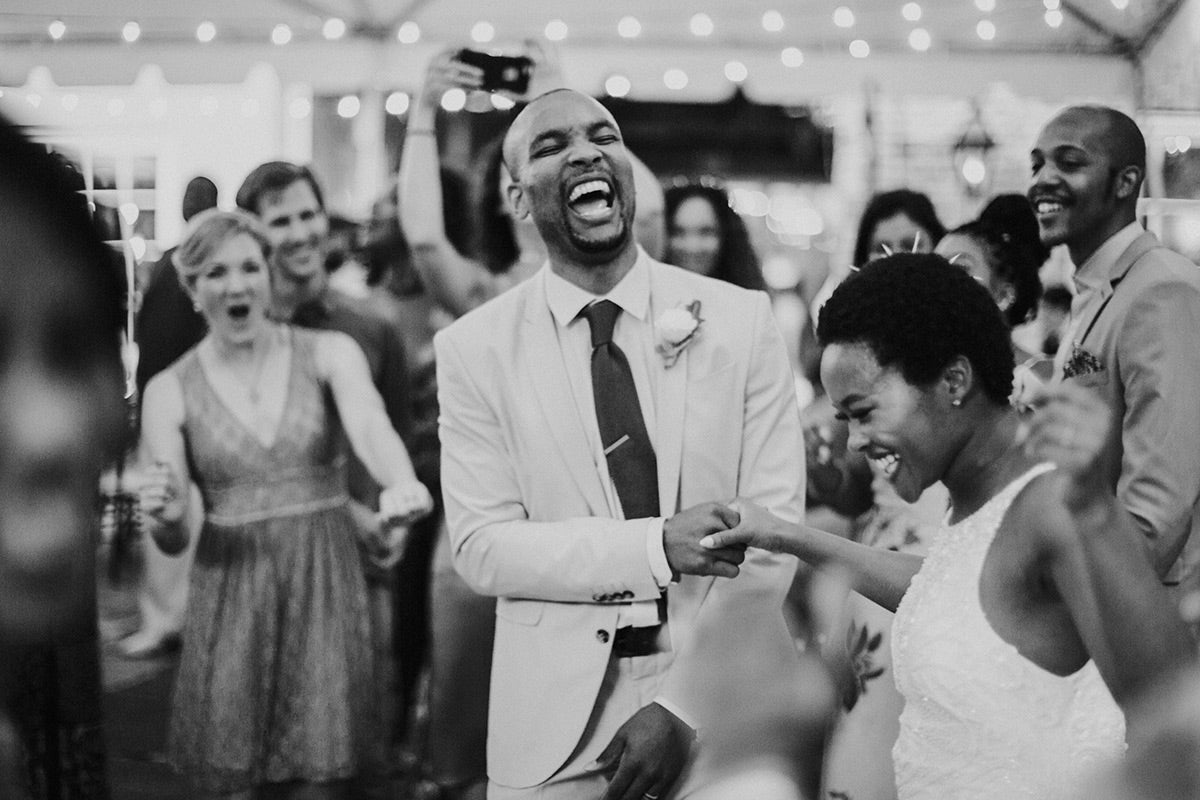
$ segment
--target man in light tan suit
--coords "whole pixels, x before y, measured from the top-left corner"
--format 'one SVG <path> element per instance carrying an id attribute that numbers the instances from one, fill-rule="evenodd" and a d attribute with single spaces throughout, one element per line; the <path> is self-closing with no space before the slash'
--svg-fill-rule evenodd
<path id="1" fill-rule="evenodd" d="M 1032 152 L 1032 179 L 1027 193 L 1038 216 L 1042 241 L 1049 246 L 1065 244 L 1076 267 L 1074 278 L 1078 293 L 1072 305 L 1071 320 L 1056 359 L 1056 378 L 1095 388 L 1106 398 L 1120 423 L 1112 432 L 1110 485 L 1146 537 L 1156 564 L 1166 582 L 1196 589 L 1200 574 L 1200 446 L 1200 267 L 1165 247 L 1136 221 L 1136 205 L 1146 166 L 1144 137 L 1132 119 L 1112 108 L 1080 105 L 1060 112 L 1043 129 Z"/>
<path id="2" fill-rule="evenodd" d="M 722 619 L 755 619 L 765 657 L 794 657 L 780 608 L 796 562 L 757 550 L 704 552 L 697 540 L 738 521 L 735 512 L 716 502 L 747 495 L 792 521 L 802 515 L 803 453 L 791 370 L 766 297 L 653 261 L 633 239 L 634 192 L 631 171 L 618 126 L 603 106 L 585 95 L 562 89 L 534 99 L 515 120 L 505 140 L 505 161 L 514 181 L 508 196 L 519 216 L 532 216 L 548 248 L 549 262 L 536 276 L 460 319 L 435 338 L 447 517 L 456 568 L 476 591 L 498 597 L 488 743 L 489 797 L 652 799 L 685 796 L 697 784 L 695 729 L 712 654 L 724 645 Z"/>

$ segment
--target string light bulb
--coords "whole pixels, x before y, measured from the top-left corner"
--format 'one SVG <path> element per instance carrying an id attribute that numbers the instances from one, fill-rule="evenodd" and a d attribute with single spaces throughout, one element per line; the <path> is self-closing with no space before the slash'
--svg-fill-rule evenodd
<path id="1" fill-rule="evenodd" d="M 330 41 L 339 39 L 344 36 L 347 30 L 347 26 L 343 19 L 336 17 L 331 17 L 325 21 L 322 27 L 322 33 L 325 39 Z"/>
<path id="2" fill-rule="evenodd" d="M 608 77 L 605 82 L 605 90 L 608 95 L 615 98 L 621 98 L 627 96 L 631 90 L 631 82 L 625 75 L 615 74 Z"/>
<path id="3" fill-rule="evenodd" d="M 768 32 L 775 33 L 782 31 L 784 27 L 785 23 L 783 16 L 779 11 L 772 9 L 764 12 L 762 16 L 761 23 L 764 30 Z"/>
<path id="4" fill-rule="evenodd" d="M 421 34 L 419 26 L 416 22 L 410 20 L 403 23 L 397 28 L 397 39 L 400 43 L 407 44 L 413 44 L 419 41 Z"/>
<path id="5" fill-rule="evenodd" d="M 492 41 L 495 36 L 495 28 L 489 21 L 479 21 L 472 27 L 470 35 L 473 41 L 477 43 L 487 43 Z"/>
<path id="6" fill-rule="evenodd" d="M 399 116 L 405 114 L 410 107 L 411 99 L 409 95 L 402 91 L 393 91 L 387 97 L 385 103 L 385 111 L 395 116 Z"/>

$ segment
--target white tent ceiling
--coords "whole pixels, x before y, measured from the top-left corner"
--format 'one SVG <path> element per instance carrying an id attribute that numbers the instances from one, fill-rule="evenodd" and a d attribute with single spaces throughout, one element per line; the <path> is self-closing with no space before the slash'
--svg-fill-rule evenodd
<path id="1" fill-rule="evenodd" d="M 809 103 L 853 87 L 875 87 L 889 93 L 976 96 L 1001 81 L 1018 93 L 1051 102 L 1083 98 L 1137 97 L 1135 63 L 1189 0 L 610 0 L 584 3 L 577 0 L 98 0 L 0 0 L 0 86 L 128 85 L 148 76 L 148 85 L 239 83 L 264 62 L 284 85 L 303 85 L 319 95 L 376 89 L 416 89 L 429 56 L 442 47 L 467 45 L 512 51 L 528 38 L 553 39 L 555 24 L 564 37 L 554 44 L 567 84 L 600 95 L 607 77 L 619 71 L 632 81 L 631 98 L 711 102 L 729 97 L 735 89 L 726 76 L 726 64 L 739 60 L 750 74 L 741 89 L 761 102 Z M 684 70 L 689 80 L 684 89 L 665 87 L 667 70 Z M 417 42 L 399 41 L 397 33 L 406 22 L 420 30 Z M 622 19 L 635 18 L 641 28 L 634 38 L 621 35 Z M 789 48 L 800 51 L 804 64 L 784 66 L 781 56 Z M 272 32 L 286 24 L 291 38 L 287 44 L 272 44 Z M 132 21 L 140 28 L 133 43 L 122 41 L 122 28 Z M 212 24 L 212 42 L 197 41 L 197 29 L 204 21 Z M 856 39 L 869 46 L 869 57 L 855 58 L 849 50 Z M 329 26 L 331 18 L 345 24 L 341 37 L 329 38 Z M 928 49 L 914 49 L 913 35 L 928 38 Z M 482 22 L 491 30 L 490 41 L 477 39 Z"/>
<path id="2" fill-rule="evenodd" d="M 467 40 L 476 21 L 492 23 L 497 41 L 515 41 L 543 34 L 551 19 L 566 23 L 568 43 L 593 46 L 619 42 L 618 21 L 628 15 L 641 21 L 640 46 L 663 48 L 723 46 L 768 50 L 790 45 L 809 51 L 843 51 L 853 38 L 865 39 L 874 51 L 909 50 L 908 33 L 917 26 L 929 31 L 932 50 L 1001 53 L 1028 52 L 1116 54 L 1138 50 L 1181 4 L 1180 0 L 918 0 L 728 0 L 611 0 L 585 3 L 574 0 L 272 0 L 6 0 L 0 7 L 0 44 L 7 48 L 49 45 L 48 23 L 59 19 L 66 27 L 59 46 L 82 42 L 119 44 L 122 26 L 131 19 L 140 23 L 142 42 L 171 42 L 194 45 L 197 25 L 206 20 L 213 22 L 219 39 L 267 43 L 275 25 L 289 24 L 296 40 L 321 38 L 323 22 L 334 16 L 346 22 L 348 37 L 394 41 L 397 27 L 405 21 L 417 22 L 425 39 L 444 42 Z M 691 18 L 701 12 L 712 20 L 712 34 L 699 37 L 690 31 Z M 777 10 L 784 26 L 778 31 L 764 30 L 763 13 Z M 850 9 L 856 22 L 847 28 L 836 25 L 834 11 L 839 7 Z M 995 37 L 986 41 L 977 34 L 977 23 L 986 19 L 995 24 Z M 1046 20 L 1047 10 L 1061 12 L 1061 23 L 1053 28 Z M 912 21 L 904 14 L 905 6 L 919 6 L 919 20 Z"/>

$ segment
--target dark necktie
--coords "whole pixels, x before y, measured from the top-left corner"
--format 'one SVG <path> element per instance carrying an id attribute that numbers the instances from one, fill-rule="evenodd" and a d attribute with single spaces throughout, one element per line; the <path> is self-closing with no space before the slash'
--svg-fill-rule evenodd
<path id="1" fill-rule="evenodd" d="M 593 391 L 598 424 L 610 477 L 616 489 L 626 520 L 659 516 L 657 469 L 656 456 L 646 428 L 629 364 L 623 352 L 612 340 L 616 319 L 622 309 L 611 301 L 603 300 L 589 306 L 580 313 L 589 321 L 592 345 L 591 367 Z M 659 622 L 667 619 L 666 592 L 658 598 Z"/>
<path id="2" fill-rule="evenodd" d="M 597 420 L 611 480 L 615 486 L 626 519 L 632 519 L 659 516 L 659 507 L 656 457 L 646 429 L 630 367 L 624 354 L 612 339 L 616 319 L 622 310 L 614 302 L 603 300 L 589 306 L 580 313 L 589 321 L 592 345 L 591 370 Z"/>

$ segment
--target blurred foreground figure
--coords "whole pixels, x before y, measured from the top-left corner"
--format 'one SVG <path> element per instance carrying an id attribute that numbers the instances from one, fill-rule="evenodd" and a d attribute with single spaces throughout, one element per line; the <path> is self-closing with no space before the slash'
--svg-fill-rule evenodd
<path id="1" fill-rule="evenodd" d="M 0 351 L 0 587 L 0 798 L 56 797 L 107 797 L 100 723 L 94 572 L 97 489 L 101 467 L 118 453 L 125 429 L 119 349 L 121 287 L 108 250 L 96 235 L 71 170 L 0 118 Z"/>
<path id="2" fill-rule="evenodd" d="M 1082 787 L 1077 797 L 1092 800 L 1175 800 L 1200 797 L 1200 670 L 1195 668 L 1182 671 L 1170 681 L 1165 681 L 1139 705 L 1139 713 L 1144 722 L 1145 733 L 1139 742 L 1132 744 L 1125 758 L 1119 766 L 1101 773 Z"/>

